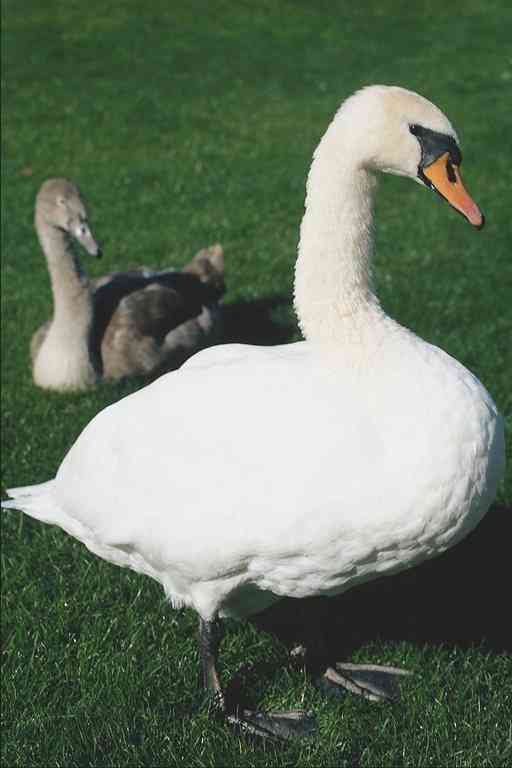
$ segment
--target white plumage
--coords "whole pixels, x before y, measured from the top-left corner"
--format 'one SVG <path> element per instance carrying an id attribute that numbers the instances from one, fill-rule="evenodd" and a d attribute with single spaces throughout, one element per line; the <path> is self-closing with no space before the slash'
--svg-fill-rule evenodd
<path id="1" fill-rule="evenodd" d="M 250 588 L 252 610 L 259 608 L 253 589 L 296 597 L 335 593 L 385 572 L 403 568 L 442 551 L 476 525 L 492 499 L 499 476 L 500 432 L 495 407 L 479 382 L 453 359 L 411 335 L 399 334 L 379 349 L 384 361 L 373 360 L 373 369 L 346 366 L 341 358 L 328 359 L 306 342 L 275 348 L 221 346 L 196 356 L 190 364 L 104 410 L 89 424 L 62 463 L 55 480 L 29 491 L 28 513 L 64 528 L 102 558 L 146 573 L 161 581 L 173 603 L 191 605 L 207 620 L 217 613 L 250 614 L 242 589 Z M 182 405 L 188 401 L 195 403 L 193 412 Z M 22 499 L 14 489 L 10 492 L 23 507 Z"/>
<path id="2" fill-rule="evenodd" d="M 452 358 L 386 317 L 370 287 L 372 169 L 383 169 L 415 178 L 421 163 L 421 146 L 407 127 L 414 122 L 455 140 L 455 132 L 442 113 L 423 98 L 402 89 L 374 86 L 356 94 L 339 111 L 316 151 L 310 176 L 296 272 L 296 309 L 307 341 L 268 348 L 239 345 L 218 346 L 199 353 L 181 368 L 101 412 L 84 430 L 50 483 L 10 491 L 12 505 L 41 520 L 61 526 L 102 558 L 157 578 L 174 604 L 192 606 L 206 623 L 218 614 L 242 616 L 258 611 L 281 596 L 335 595 L 361 582 L 414 565 L 456 543 L 478 523 L 494 498 L 504 467 L 503 425 L 489 394 L 473 375 Z"/>

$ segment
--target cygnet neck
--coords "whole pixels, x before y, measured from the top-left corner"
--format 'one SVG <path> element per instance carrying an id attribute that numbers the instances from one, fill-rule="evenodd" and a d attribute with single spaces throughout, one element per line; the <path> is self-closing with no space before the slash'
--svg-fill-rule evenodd
<path id="1" fill-rule="evenodd" d="M 42 214 L 36 211 L 35 220 L 35 225 L 41 247 L 46 257 L 51 284 L 54 306 L 53 322 L 57 325 L 61 324 L 67 328 L 80 327 L 82 334 L 92 321 L 92 304 L 89 281 L 82 269 L 78 259 L 70 248 L 69 237 L 66 232 L 46 221 Z"/>

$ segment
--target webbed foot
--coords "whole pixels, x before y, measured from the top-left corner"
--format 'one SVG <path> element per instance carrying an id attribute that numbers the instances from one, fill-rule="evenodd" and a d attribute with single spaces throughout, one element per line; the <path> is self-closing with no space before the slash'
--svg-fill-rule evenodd
<path id="1" fill-rule="evenodd" d="M 400 683 L 405 676 L 409 676 L 411 672 L 396 667 L 372 665 L 373 664 L 360 665 L 345 663 L 338 663 L 333 667 L 328 667 L 317 682 L 320 688 L 327 693 L 339 696 L 348 691 L 375 702 L 388 701 L 397 701 L 400 697 Z"/>
<path id="2" fill-rule="evenodd" d="M 278 742 L 283 742 L 312 735 L 316 728 L 315 720 L 310 714 L 303 710 L 293 710 L 286 712 L 281 711 L 269 713 L 250 710 L 228 704 L 221 687 L 215 664 L 217 653 L 221 638 L 220 626 L 217 622 L 200 620 L 199 642 L 202 665 L 204 687 L 208 693 L 211 710 L 242 733 Z"/>
<path id="3" fill-rule="evenodd" d="M 288 741 L 312 736 L 316 730 L 316 722 L 314 717 L 309 713 L 303 710 L 279 711 L 269 713 L 244 709 L 231 714 L 226 714 L 226 720 L 244 733 L 277 742 Z"/>

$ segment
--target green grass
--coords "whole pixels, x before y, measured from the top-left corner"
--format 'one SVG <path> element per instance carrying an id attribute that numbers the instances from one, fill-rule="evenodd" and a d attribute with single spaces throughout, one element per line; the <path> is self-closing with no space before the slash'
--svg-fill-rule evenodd
<path id="1" fill-rule="evenodd" d="M 44 178 L 62 174 L 77 179 L 90 202 L 95 230 L 104 244 L 104 262 L 87 264 L 91 273 L 138 265 L 182 265 L 200 246 L 219 240 L 224 244 L 227 266 L 227 338 L 266 343 L 298 338 L 290 303 L 293 265 L 304 196 L 304 183 L 312 152 L 340 100 L 358 87 L 374 82 L 397 83 L 424 93 L 448 113 L 461 135 L 466 184 L 487 214 L 487 228 L 478 234 L 435 198 L 403 179 L 384 178 L 378 201 L 376 276 L 382 303 L 393 316 L 467 365 L 487 386 L 512 428 L 511 363 L 510 100 L 512 61 L 508 55 L 511 14 L 506 0 L 416 3 L 376 0 L 357 5 L 338 2 L 152 0 L 39 2 L 6 0 L 3 5 L 2 256 L 2 488 L 49 479 L 81 429 L 99 409 L 141 385 L 141 381 L 104 385 L 85 395 L 56 396 L 36 389 L 31 383 L 28 350 L 31 333 L 50 313 L 49 285 L 32 227 L 33 197 Z M 509 475 L 496 504 L 479 528 L 454 551 L 407 574 L 383 580 L 332 603 L 332 639 L 357 659 L 403 665 L 418 673 L 406 684 L 400 706 L 377 706 L 348 697 L 340 702 L 324 699 L 303 673 L 288 666 L 285 641 L 292 639 L 285 607 L 269 622 L 276 636 L 246 624 L 230 624 L 221 659 L 223 679 L 233 678 L 243 664 L 242 687 L 251 704 L 274 708 L 305 706 L 318 714 L 319 734 L 312 742 L 275 749 L 243 740 L 209 717 L 199 688 L 194 614 L 170 611 L 157 584 L 99 561 L 62 533 L 11 513 L 2 516 L 2 766 L 105 766 L 504 766 L 512 761 L 510 714 L 512 668 L 505 605 L 509 598 L 512 482 Z"/>

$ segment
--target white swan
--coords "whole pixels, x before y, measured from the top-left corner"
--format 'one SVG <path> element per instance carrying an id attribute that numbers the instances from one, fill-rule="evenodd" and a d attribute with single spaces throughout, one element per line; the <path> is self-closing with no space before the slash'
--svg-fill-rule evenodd
<path id="1" fill-rule="evenodd" d="M 91 281 L 82 269 L 77 257 L 69 247 L 72 237 L 92 255 L 100 256 L 100 250 L 90 230 L 85 204 L 76 185 L 63 177 L 45 181 L 36 196 L 35 227 L 49 268 L 54 302 L 53 318 L 38 329 L 32 338 L 31 349 L 34 382 L 44 388 L 59 390 L 85 389 L 94 385 L 99 378 L 116 379 L 124 376 L 153 374 L 182 363 L 187 356 L 218 339 L 220 327 L 218 300 L 224 290 L 223 275 L 224 267 L 222 249 L 219 244 L 200 251 L 182 271 L 174 270 L 155 271 L 147 268 L 109 274 Z"/>
<path id="2" fill-rule="evenodd" d="M 268 348 L 233 345 L 213 347 L 195 356 L 181 368 L 99 413 L 88 425 L 64 459 L 53 481 L 8 491 L 14 500 L 3 504 L 65 529 L 103 559 L 148 575 L 160 582 L 173 605 L 194 607 L 200 618 L 200 644 L 205 686 L 215 693 L 219 709 L 226 710 L 215 666 L 217 616 L 246 616 L 285 596 L 337 595 L 360 583 L 410 567 L 455 545 L 480 521 L 493 499 L 504 468 L 503 424 L 491 398 L 476 378 L 450 356 L 406 330 L 385 314 L 371 288 L 369 270 L 374 170 L 406 175 L 436 189 L 476 227 L 483 225 L 482 215 L 461 184 L 459 173 L 460 153 L 454 128 L 440 110 L 417 94 L 395 87 L 371 86 L 355 94 L 342 105 L 317 148 L 310 172 L 295 278 L 295 306 L 307 341 Z M 268 714 L 243 711 L 224 713 L 228 719 L 255 733 L 285 737 L 308 730 L 311 722 L 306 713 Z M 331 685 L 348 685 L 375 699 L 386 695 L 350 666 L 346 677 L 329 667 L 324 674 Z"/>

